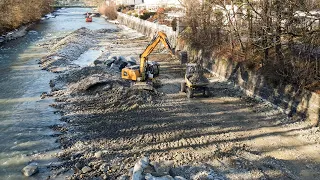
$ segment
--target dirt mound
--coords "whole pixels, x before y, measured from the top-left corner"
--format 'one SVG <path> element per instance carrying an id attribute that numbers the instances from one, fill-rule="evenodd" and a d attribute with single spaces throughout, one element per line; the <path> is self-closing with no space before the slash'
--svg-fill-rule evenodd
<path id="1" fill-rule="evenodd" d="M 188 76 L 189 81 L 193 84 L 196 84 L 209 83 L 209 80 L 205 77 L 203 73 L 194 73 L 196 74 L 192 74 L 189 78 Z"/>
<path id="2" fill-rule="evenodd" d="M 63 102 L 68 101 L 64 107 L 69 111 L 84 111 L 90 113 L 96 113 L 116 111 L 125 111 L 135 109 L 142 105 L 155 103 L 155 100 L 161 95 L 155 91 L 141 90 L 130 88 L 130 83 L 121 78 L 118 73 L 111 71 L 105 66 L 95 66 L 93 67 L 86 67 L 78 69 L 75 69 L 66 73 L 62 74 L 50 82 L 53 94 L 59 101 Z"/>
<path id="3" fill-rule="evenodd" d="M 50 86 L 52 89 L 52 91 L 61 90 L 71 83 L 75 83 L 90 76 L 91 75 L 97 74 L 110 76 L 114 76 L 116 75 L 112 72 L 108 71 L 108 70 L 106 67 L 102 66 L 97 66 L 93 67 L 87 66 L 89 67 L 85 67 L 71 70 L 65 73 L 61 74 L 54 79 L 50 81 Z"/>
<path id="4" fill-rule="evenodd" d="M 197 65 L 196 68 L 192 68 L 190 71 L 190 74 L 187 74 L 187 77 L 189 81 L 193 84 L 198 84 L 209 83 L 209 80 L 205 77 L 204 73 L 204 69 L 200 66 Z"/>
<path id="5" fill-rule="evenodd" d="M 154 104 L 156 99 L 161 96 L 158 93 L 150 91 L 144 90 L 137 90 L 129 88 L 129 84 L 123 81 L 114 79 L 110 80 L 101 80 L 93 81 L 93 83 L 88 83 L 84 81 L 93 78 L 89 77 L 90 78 L 85 79 L 79 83 L 72 85 L 68 91 L 69 93 L 75 97 L 67 99 L 70 104 L 68 110 L 72 111 L 76 110 L 85 112 L 89 114 L 102 113 L 123 111 L 127 111 L 135 109 L 148 104 Z M 77 94 L 77 96 L 74 95 Z"/>
<path id="6" fill-rule="evenodd" d="M 145 90 L 128 88 L 129 89 L 126 89 L 124 93 L 115 101 L 114 106 L 120 108 L 124 110 L 128 110 L 135 109 L 142 105 L 147 104 L 154 104 L 156 99 L 160 96 L 160 94 L 154 91 Z"/>

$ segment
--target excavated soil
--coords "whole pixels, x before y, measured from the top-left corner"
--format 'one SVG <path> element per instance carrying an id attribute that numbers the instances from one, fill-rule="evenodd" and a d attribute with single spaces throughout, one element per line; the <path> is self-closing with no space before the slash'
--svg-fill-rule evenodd
<path id="1" fill-rule="evenodd" d="M 186 98 L 185 93 L 179 92 L 184 76 L 185 67 L 167 53 L 158 49 L 148 58 L 152 60 L 157 60 L 161 65 L 161 74 L 159 78 L 161 85 L 155 92 L 136 90 L 131 89 L 128 82 L 121 79 L 119 72 L 103 64 L 91 67 L 75 68 L 66 72 L 50 82 L 52 89 L 51 95 L 56 98 L 56 103 L 52 105 L 59 110 L 65 123 L 54 128 L 63 132 L 59 139 L 63 150 L 56 155 L 63 160 L 62 164 L 50 166 L 55 177 L 68 173 L 67 179 L 129 179 L 132 174 L 132 169 L 141 158 L 146 157 L 151 161 L 143 172 L 146 178 L 152 179 L 148 172 L 154 175 L 156 167 L 149 164 L 171 162 L 171 166 L 167 171 L 167 178 L 179 176 L 189 179 L 318 179 L 320 170 L 320 155 L 318 151 L 320 132 L 318 128 L 310 128 L 308 122 L 303 122 L 298 119 L 291 119 L 267 102 L 262 102 L 246 96 L 238 89 L 234 88 L 233 84 L 214 76 L 210 76 L 210 97 L 203 98 L 200 94 L 191 99 Z M 113 40 L 92 36 L 98 43 L 106 48 L 105 54 L 98 59 L 102 60 L 109 56 L 132 56 L 137 59 L 149 41 L 144 37 L 134 37 L 136 32 L 124 28 L 118 32 L 108 32 L 110 37 L 118 37 Z"/>

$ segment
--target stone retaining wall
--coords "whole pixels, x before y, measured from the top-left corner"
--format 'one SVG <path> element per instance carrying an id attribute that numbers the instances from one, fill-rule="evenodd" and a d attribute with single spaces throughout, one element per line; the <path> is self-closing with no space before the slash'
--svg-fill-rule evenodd
<path id="1" fill-rule="evenodd" d="M 210 63 L 205 63 L 205 67 L 210 71 L 215 74 L 228 80 L 233 82 L 235 86 L 240 87 L 248 96 L 253 96 L 257 99 L 269 101 L 291 117 L 298 118 L 302 118 L 307 120 L 311 122 L 313 126 L 319 125 L 320 115 L 320 94 L 312 92 L 306 90 L 298 91 L 289 85 L 283 86 L 280 85 L 276 88 L 275 88 L 268 84 L 263 76 L 258 72 L 253 71 L 249 70 L 241 63 L 237 63 L 230 60 L 222 59 L 216 59 L 214 60 L 203 60 L 204 62 L 208 62 Z"/>
<path id="2" fill-rule="evenodd" d="M 172 30 L 172 28 L 165 25 L 161 25 L 147 21 L 141 19 L 136 17 L 127 15 L 122 13 L 118 13 L 118 18 L 119 23 L 123 24 L 131 28 L 136 30 L 141 33 L 147 36 L 152 38 L 158 31 L 163 31 L 167 36 L 169 40 L 173 47 L 177 46 L 176 45 L 177 39 L 177 32 Z"/>
<path id="3" fill-rule="evenodd" d="M 257 99 L 266 100 L 272 103 L 292 117 L 300 117 L 309 120 L 314 125 L 318 125 L 320 118 L 320 95 L 315 93 L 304 90 L 302 91 L 297 91 L 291 86 L 281 86 L 274 88 L 266 82 L 263 76 L 257 72 L 248 70 L 245 66 L 240 63 L 236 63 L 232 61 L 223 59 L 203 58 L 201 53 L 191 53 L 197 56 L 192 58 L 202 59 L 206 68 L 213 73 L 230 81 L 234 82 L 235 86 L 239 87 L 248 95 L 256 97 Z M 156 32 L 160 30 L 165 32 L 173 46 L 174 47 L 179 47 L 179 49 L 186 49 L 188 48 L 178 43 L 178 34 L 169 27 L 142 20 L 138 18 L 119 13 L 118 16 L 118 21 L 123 24 L 142 33 L 147 36 L 152 37 L 154 36 Z"/>

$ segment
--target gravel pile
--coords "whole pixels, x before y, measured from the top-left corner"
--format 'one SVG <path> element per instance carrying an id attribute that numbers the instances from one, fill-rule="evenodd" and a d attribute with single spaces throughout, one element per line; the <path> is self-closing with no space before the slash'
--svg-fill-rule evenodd
<path id="1" fill-rule="evenodd" d="M 50 81 L 50 85 L 52 89 L 52 95 L 56 97 L 58 101 L 62 102 L 69 101 L 63 105 L 63 110 L 74 111 L 99 111 L 103 112 L 118 111 L 125 111 L 135 109 L 142 105 L 155 103 L 155 99 L 160 98 L 160 94 L 154 91 L 143 90 L 139 89 L 130 88 L 130 83 L 127 81 L 122 79 L 119 74 L 107 67 L 103 66 L 96 66 L 92 67 L 87 67 L 79 69 L 75 69 L 66 73 L 62 74 L 55 79 Z"/>
<path id="2" fill-rule="evenodd" d="M 91 47 L 92 47 L 95 42 L 94 37 L 94 32 L 88 29 L 83 27 L 62 38 L 57 39 L 55 43 L 47 44 L 43 44 L 43 46 L 46 46 L 50 51 L 49 55 L 46 56 L 40 60 L 41 65 L 43 69 L 48 70 L 54 72 L 58 72 L 60 71 L 56 68 L 67 67 L 71 65 L 72 65 L 72 61 L 76 60 L 80 55 Z"/>
<path id="3" fill-rule="evenodd" d="M 189 80 L 192 84 L 196 84 L 209 83 L 209 80 L 201 73 L 195 73 L 191 75 L 192 76 L 188 78 Z"/>
<path id="4" fill-rule="evenodd" d="M 71 63 L 76 60 L 85 52 L 91 48 L 97 46 L 97 42 L 98 42 L 97 38 L 108 34 L 108 38 L 113 38 L 112 33 L 118 31 L 113 29 L 104 29 L 93 31 L 84 27 L 83 27 L 63 37 L 53 39 L 38 45 L 48 48 L 49 54 L 41 59 L 39 63 L 40 63 L 42 68 L 49 71 L 54 72 L 63 72 L 69 69 L 80 67 L 78 65 Z"/>
<path id="5" fill-rule="evenodd" d="M 180 167 L 174 167 L 174 161 L 161 161 L 163 162 L 150 161 L 147 157 L 143 157 L 143 158 L 139 160 L 129 172 L 127 175 L 120 176 L 123 179 L 128 179 L 139 180 L 143 179 L 148 180 L 188 180 L 186 179 L 195 180 L 222 180 L 226 178 L 214 172 L 214 170 L 204 165 L 201 167 L 184 166 Z"/>
<path id="6" fill-rule="evenodd" d="M 72 155 L 74 158 L 70 161 L 74 161 L 73 169 L 75 173 L 66 179 L 92 179 L 94 176 L 97 179 L 107 179 L 130 180 L 222 180 L 227 179 L 223 176 L 216 172 L 210 167 L 204 164 L 197 166 L 174 166 L 174 163 L 171 161 L 150 161 L 149 157 L 144 157 L 140 159 L 134 163 L 126 164 L 127 160 L 120 157 L 116 160 L 108 161 L 108 151 L 97 151 L 96 152 L 86 153 L 80 153 Z"/>
<path id="7" fill-rule="evenodd" d="M 65 73 L 61 74 L 54 79 L 53 78 L 50 82 L 50 86 L 52 89 L 52 91 L 63 90 L 61 89 L 66 89 L 69 84 L 78 82 L 83 79 L 91 75 L 98 74 L 102 75 L 102 74 L 111 76 L 116 75 L 112 72 L 108 71 L 108 69 L 104 66 L 97 66 L 93 67 L 89 66 L 87 67 L 85 67 L 71 70 Z"/>
<path id="8" fill-rule="evenodd" d="M 204 72 L 204 70 L 199 66 L 198 65 L 196 69 L 198 70 L 195 70 L 188 75 L 188 77 L 187 77 L 192 84 L 196 84 L 209 83 L 209 80 L 205 77 Z"/>

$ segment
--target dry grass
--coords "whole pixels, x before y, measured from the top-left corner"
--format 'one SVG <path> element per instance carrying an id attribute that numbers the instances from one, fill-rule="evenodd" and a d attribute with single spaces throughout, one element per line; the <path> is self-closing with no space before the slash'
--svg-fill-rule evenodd
<path id="1" fill-rule="evenodd" d="M 117 15 L 116 6 L 113 4 L 111 4 L 108 6 L 104 3 L 103 2 L 99 8 L 99 12 L 104 15 L 107 16 L 110 20 L 114 20 L 117 19 Z"/>
<path id="2" fill-rule="evenodd" d="M 53 0 L 31 0 L 27 1 L 17 0 L 7 0 L 5 1 L 0 1 L 0 34 L 13 29 L 17 28 L 22 25 L 35 21 L 40 20 L 41 16 L 53 10 L 50 6 L 53 2 Z"/>

